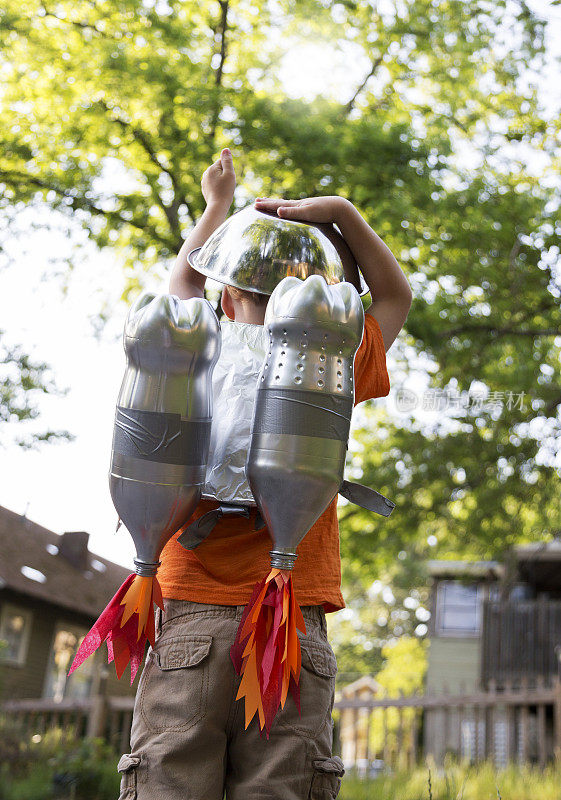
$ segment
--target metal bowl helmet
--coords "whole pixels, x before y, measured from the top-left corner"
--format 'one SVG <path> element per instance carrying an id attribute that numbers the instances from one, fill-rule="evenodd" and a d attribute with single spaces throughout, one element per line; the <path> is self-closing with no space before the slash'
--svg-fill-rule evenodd
<path id="1" fill-rule="evenodd" d="M 251 205 L 230 217 L 213 233 L 202 247 L 195 249 L 188 254 L 189 265 L 206 276 L 224 284 L 266 295 L 270 295 L 284 277 L 297 277 L 303 280 L 312 275 L 321 275 L 329 286 L 345 281 L 345 265 L 349 265 L 349 273 L 357 266 L 351 252 L 341 236 L 330 226 L 283 219 L 275 215 L 258 211 Z M 369 294 L 364 282 L 361 278 L 356 287 L 359 291 L 364 305 L 368 304 Z"/>

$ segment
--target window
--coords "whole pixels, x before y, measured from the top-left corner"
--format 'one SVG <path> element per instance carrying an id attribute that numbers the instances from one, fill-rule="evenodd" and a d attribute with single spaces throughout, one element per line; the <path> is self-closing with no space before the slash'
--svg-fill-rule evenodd
<path id="1" fill-rule="evenodd" d="M 481 609 L 480 596 L 480 587 L 476 584 L 465 584 L 458 581 L 443 581 L 438 585 L 437 604 L 437 632 L 446 635 L 476 635 L 480 629 L 480 613 Z"/>
<path id="2" fill-rule="evenodd" d="M 95 665 L 93 657 L 86 660 L 76 672 L 69 676 L 67 674 L 78 648 L 87 632 L 87 629 L 64 623 L 57 623 L 48 663 L 44 696 L 59 701 L 67 697 L 82 698 L 89 697 Z"/>
<path id="3" fill-rule="evenodd" d="M 22 666 L 26 660 L 32 621 L 32 613 L 29 609 L 25 609 L 9 604 L 5 604 L 1 606 L 0 619 L 0 639 L 4 644 L 0 649 L 0 659 L 5 662 Z"/>

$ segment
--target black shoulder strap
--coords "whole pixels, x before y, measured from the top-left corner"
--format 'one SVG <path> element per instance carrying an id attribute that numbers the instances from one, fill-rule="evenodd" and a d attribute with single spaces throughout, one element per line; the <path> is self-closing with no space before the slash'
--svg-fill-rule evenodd
<path id="1" fill-rule="evenodd" d="M 221 503 L 219 507 L 209 511 L 190 524 L 176 541 L 187 550 L 193 550 L 208 537 L 220 519 L 225 516 L 240 516 L 248 518 L 250 513 L 250 507 Z M 351 502 L 365 509 L 386 517 L 390 515 L 395 507 L 393 502 L 378 492 L 364 485 L 344 480 L 339 490 L 340 494 Z M 259 511 L 255 523 L 255 530 L 261 529 L 265 523 Z"/>
<path id="2" fill-rule="evenodd" d="M 188 526 L 177 540 L 179 544 L 187 550 L 193 550 L 203 541 L 208 537 L 220 519 L 224 516 L 241 516 L 247 518 L 249 517 L 249 507 L 233 505 L 234 504 L 221 503 L 219 507 L 211 510 L 204 514 Z"/>
<path id="3" fill-rule="evenodd" d="M 351 502 L 365 509 L 387 517 L 391 514 L 396 504 L 378 492 L 364 485 L 344 480 L 339 490 L 340 494 Z"/>

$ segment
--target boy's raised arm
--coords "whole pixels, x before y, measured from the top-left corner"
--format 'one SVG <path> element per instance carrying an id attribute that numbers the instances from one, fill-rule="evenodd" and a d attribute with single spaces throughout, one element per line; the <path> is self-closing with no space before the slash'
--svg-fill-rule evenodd
<path id="1" fill-rule="evenodd" d="M 372 229 L 353 205 L 347 200 L 339 198 L 342 202 L 341 210 L 336 222 L 356 259 L 372 294 L 372 304 L 366 313 L 372 314 L 379 324 L 387 352 L 405 323 L 412 301 L 412 293 L 408 282 L 397 261 L 388 247 Z"/>
<path id="2" fill-rule="evenodd" d="M 194 297 L 203 297 L 206 277 L 192 268 L 188 263 L 187 256 L 192 250 L 203 245 L 210 236 L 226 219 L 233 197 L 236 179 L 231 152 L 226 148 L 220 153 L 220 158 L 204 171 L 201 181 L 202 192 L 207 205 L 201 217 L 184 242 L 176 259 L 170 278 L 169 292 L 183 299 Z"/>
<path id="3" fill-rule="evenodd" d="M 256 209 L 274 212 L 281 218 L 314 222 L 335 223 L 339 228 L 358 264 L 371 292 L 373 302 L 367 312 L 377 320 L 381 330 L 387 352 L 403 326 L 411 305 L 412 293 L 406 278 L 394 256 L 377 234 L 373 231 L 353 205 L 344 198 L 332 196 L 328 197 L 306 198 L 302 200 L 266 199 L 259 198 L 255 203 Z"/>

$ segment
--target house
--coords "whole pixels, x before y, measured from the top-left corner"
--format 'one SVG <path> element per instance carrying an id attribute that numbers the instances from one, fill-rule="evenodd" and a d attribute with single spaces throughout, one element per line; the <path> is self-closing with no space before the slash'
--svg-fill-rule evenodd
<path id="1" fill-rule="evenodd" d="M 67 672 L 81 640 L 129 573 L 126 569 L 90 552 L 88 548 L 89 534 L 83 531 L 69 532 L 59 535 L 5 508 L 0 507 L 0 700 L 50 698 L 56 701 L 68 698 L 86 698 L 96 693 L 107 655 L 105 644 L 69 678 Z M 124 677 L 118 682 L 112 665 L 105 680 L 105 692 L 109 695 L 133 695 L 137 687 Z"/>
<path id="2" fill-rule="evenodd" d="M 457 709 L 447 712 L 444 725 L 444 708 L 427 710 L 424 721 L 424 749 L 440 761 L 446 753 L 470 758 L 481 749 L 491 749 L 498 765 L 517 755 L 524 760 L 540 760 L 553 755 L 558 713 L 553 702 L 524 707 L 521 699 L 526 692 L 552 691 L 560 672 L 561 642 L 561 541 L 553 541 L 513 547 L 502 562 L 430 561 L 427 567 L 432 578 L 430 640 L 426 686 L 426 695 L 465 695 L 468 699 L 460 719 Z M 497 697 L 492 721 L 481 709 L 470 708 L 469 696 L 477 692 L 491 692 Z M 520 706 L 501 704 L 501 699 L 514 692 L 521 694 Z"/>
<path id="3" fill-rule="evenodd" d="M 428 561 L 428 571 L 432 580 L 430 608 L 431 612 L 428 635 L 430 641 L 425 689 L 427 694 L 442 692 L 457 694 L 478 689 L 481 683 L 482 627 L 484 604 L 497 599 L 500 581 L 504 574 L 504 566 L 496 561 Z"/>

